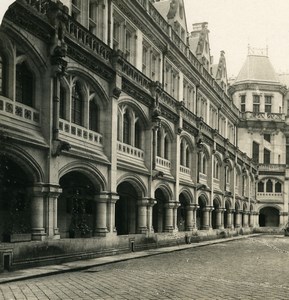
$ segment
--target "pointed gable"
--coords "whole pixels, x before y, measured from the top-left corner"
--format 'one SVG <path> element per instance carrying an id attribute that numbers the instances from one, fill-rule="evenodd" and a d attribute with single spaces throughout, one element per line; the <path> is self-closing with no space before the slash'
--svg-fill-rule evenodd
<path id="1" fill-rule="evenodd" d="M 190 35 L 189 40 L 190 49 L 209 72 L 210 69 L 211 63 L 210 49 L 209 40 L 209 34 L 208 25 L 207 21 L 202 23 L 197 23 L 193 24 L 193 30 Z"/>
<path id="2" fill-rule="evenodd" d="M 177 34 L 182 38 L 182 39 L 186 44 L 187 30 L 187 26 L 185 13 L 184 2 L 183 0 L 160 0 L 158 1 L 153 3 L 155 7 L 159 12 L 167 21 L 172 27 Z"/>
<path id="3" fill-rule="evenodd" d="M 212 74 L 215 79 L 219 84 L 226 92 L 228 84 L 227 76 L 226 61 L 225 56 L 225 52 L 223 51 L 221 51 L 219 62 L 218 64 L 212 66 Z"/>

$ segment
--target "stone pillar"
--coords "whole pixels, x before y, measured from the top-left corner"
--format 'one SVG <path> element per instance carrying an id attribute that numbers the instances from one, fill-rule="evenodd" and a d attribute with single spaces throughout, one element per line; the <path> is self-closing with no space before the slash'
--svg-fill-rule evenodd
<path id="1" fill-rule="evenodd" d="M 195 228 L 194 213 L 195 208 L 194 204 L 190 204 L 186 206 L 186 229 L 184 230 L 190 231 L 194 229 Z"/>
<path id="2" fill-rule="evenodd" d="M 248 221 L 249 213 L 250 212 L 246 211 L 244 213 L 244 222 L 243 227 L 247 228 L 248 226 Z"/>
<path id="3" fill-rule="evenodd" d="M 238 210 L 236 213 L 236 221 L 235 228 L 240 228 L 241 226 L 241 214 Z"/>
<path id="4" fill-rule="evenodd" d="M 174 203 L 170 202 L 171 203 L 166 203 L 165 206 L 166 210 L 165 211 L 165 226 L 164 231 L 167 232 L 172 232 L 174 228 L 173 225 L 173 209 L 175 205 Z"/>
<path id="5" fill-rule="evenodd" d="M 210 228 L 210 222 L 211 224 L 210 219 L 211 209 L 210 207 L 206 207 L 202 210 L 203 216 L 203 224 L 201 224 L 201 229 L 205 230 L 209 230 Z"/>
<path id="6" fill-rule="evenodd" d="M 147 224 L 148 232 L 153 232 L 154 230 L 152 224 L 152 219 L 153 207 L 156 203 L 156 200 L 152 198 L 150 198 L 149 200 L 148 198 L 147 213 Z"/>
<path id="7" fill-rule="evenodd" d="M 254 212 L 250 211 L 249 214 L 249 227 L 254 227 Z"/>
<path id="8" fill-rule="evenodd" d="M 107 229 L 110 234 L 114 233 L 115 234 L 116 234 L 115 221 L 115 204 L 119 198 L 119 195 L 115 193 L 108 193 L 107 206 Z"/>
<path id="9" fill-rule="evenodd" d="M 50 185 L 44 189 L 47 191 L 45 192 L 46 196 L 46 211 L 45 226 L 48 237 L 49 238 L 55 239 L 59 239 L 60 237 L 59 230 L 57 222 L 58 216 L 58 212 L 57 208 L 58 198 L 62 191 L 58 185 Z"/>
<path id="10" fill-rule="evenodd" d="M 173 211 L 173 226 L 174 230 L 178 230 L 177 221 L 177 215 L 178 207 L 181 205 L 180 202 L 176 201 L 174 204 Z"/>
<path id="11" fill-rule="evenodd" d="M 31 210 L 31 222 L 32 240 L 36 240 L 41 241 L 45 239 L 46 235 L 46 233 L 44 227 L 44 201 L 45 191 L 42 185 L 37 185 L 32 188 Z"/>
<path id="12" fill-rule="evenodd" d="M 217 209 L 216 212 L 216 227 L 217 229 L 221 229 L 222 227 L 222 211 L 224 210 L 220 209 Z"/>
<path id="13" fill-rule="evenodd" d="M 234 210 L 228 210 L 227 215 L 227 228 L 231 229 L 233 227 L 233 223 L 232 222 L 233 218 Z"/>
<path id="14" fill-rule="evenodd" d="M 281 212 L 279 213 L 280 217 L 279 226 L 281 227 L 285 225 L 286 225 L 288 218 L 288 212 Z"/>
<path id="15" fill-rule="evenodd" d="M 96 205 L 95 223 L 94 234 L 96 236 L 101 236 L 105 237 L 108 231 L 107 226 L 107 216 L 108 218 L 107 210 L 108 206 L 109 194 L 105 192 L 95 196 L 94 198 Z"/>
<path id="16" fill-rule="evenodd" d="M 193 204 L 193 229 L 197 229 L 197 223 L 196 225 L 197 221 L 197 212 L 198 206 L 197 204 Z"/>
<path id="17" fill-rule="evenodd" d="M 140 233 L 146 233 L 148 230 L 148 209 L 150 201 L 151 200 L 147 198 L 143 198 L 145 199 L 138 200 L 138 221 L 137 232 Z"/>

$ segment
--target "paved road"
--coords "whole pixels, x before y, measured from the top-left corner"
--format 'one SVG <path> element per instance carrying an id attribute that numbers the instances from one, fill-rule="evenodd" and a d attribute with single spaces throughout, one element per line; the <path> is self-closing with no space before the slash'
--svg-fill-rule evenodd
<path id="1" fill-rule="evenodd" d="M 83 271 L 67 273 L 0 285 L 0 299 L 27 299 L 31 300 L 60 299 L 188 299 L 289 299 L 289 239 L 282 236 L 261 236 L 252 238 L 191 249 L 143 258 L 96 267 Z"/>

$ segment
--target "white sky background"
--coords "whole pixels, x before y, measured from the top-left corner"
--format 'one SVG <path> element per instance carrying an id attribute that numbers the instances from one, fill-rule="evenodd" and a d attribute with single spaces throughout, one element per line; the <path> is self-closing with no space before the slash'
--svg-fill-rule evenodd
<path id="1" fill-rule="evenodd" d="M 255 48 L 265 48 L 268 44 L 269 52 L 269 58 L 276 72 L 281 73 L 289 73 L 289 0 L 184 0 L 187 19 L 188 32 L 192 31 L 192 24 L 205 21 L 208 23 L 211 53 L 214 57 L 214 63 L 218 62 L 221 50 L 225 51 L 227 65 L 228 77 L 233 75 L 237 76 L 246 58 L 248 50 L 248 44 Z"/>
<path id="2" fill-rule="evenodd" d="M 226 59 L 227 63 L 228 77 L 233 75 L 237 76 L 240 69 L 246 58 L 249 44 L 253 47 L 258 48 L 265 48 L 268 44 L 269 50 L 269 58 L 277 73 L 289 73 L 289 0 L 184 0 L 187 19 L 188 32 L 192 30 L 192 24 L 205 21 L 209 23 L 211 56 L 214 55 L 214 63 L 218 62 L 221 49 L 225 51 Z M 10 4 L 14 2 L 13 0 L 0 0 L 0 20 Z"/>

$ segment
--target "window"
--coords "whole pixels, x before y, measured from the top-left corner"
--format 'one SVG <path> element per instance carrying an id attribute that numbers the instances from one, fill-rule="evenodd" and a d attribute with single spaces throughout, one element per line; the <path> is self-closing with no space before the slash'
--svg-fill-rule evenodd
<path id="1" fill-rule="evenodd" d="M 120 22 L 118 22 L 118 21 L 114 19 L 113 28 L 113 47 L 114 49 L 118 49 L 120 44 L 121 26 Z"/>
<path id="2" fill-rule="evenodd" d="M 241 95 L 241 112 L 245 112 L 246 110 L 246 95 Z"/>
<path id="3" fill-rule="evenodd" d="M 3 95 L 4 97 L 6 90 L 5 92 L 6 84 L 5 80 L 6 72 L 5 60 L 3 56 L 3 55 L 0 54 L 0 95 Z"/>
<path id="4" fill-rule="evenodd" d="M 275 185 L 275 193 L 281 193 L 282 191 L 281 187 L 281 183 L 280 182 L 276 182 Z"/>
<path id="5" fill-rule="evenodd" d="M 26 105 L 31 106 L 33 105 L 33 92 L 34 84 L 33 75 L 31 71 L 28 68 L 25 62 L 21 63 L 23 64 L 17 64 L 16 69 L 16 101 L 22 103 Z"/>
<path id="6" fill-rule="evenodd" d="M 73 17 L 76 21 L 80 22 L 81 5 L 81 4 L 80 0 L 72 0 L 72 19 Z"/>
<path id="7" fill-rule="evenodd" d="M 74 123 L 82 126 L 83 124 L 83 98 L 81 90 L 81 86 L 79 82 L 77 80 L 76 82 L 73 86 L 72 91 L 72 122 Z"/>
<path id="8" fill-rule="evenodd" d="M 264 140 L 268 141 L 270 144 L 271 139 L 271 135 L 269 134 L 264 134 Z"/>
<path id="9" fill-rule="evenodd" d="M 253 112 L 255 113 L 259 113 L 260 109 L 260 96 L 258 95 L 253 95 Z"/>
<path id="10" fill-rule="evenodd" d="M 89 1 L 89 31 L 94 34 L 96 34 L 97 26 L 96 21 L 97 23 L 97 3 L 93 1 Z"/>
<path id="11" fill-rule="evenodd" d="M 270 164 L 270 151 L 268 149 L 264 148 L 264 164 Z"/>
<path id="12" fill-rule="evenodd" d="M 272 100 L 272 96 L 265 96 L 265 112 L 270 113 L 271 113 Z"/>
<path id="13" fill-rule="evenodd" d="M 143 43 L 142 64 L 142 72 L 152 80 L 155 81 L 159 80 L 159 76 L 160 68 L 159 66 L 160 62 L 160 55 L 158 51 L 151 46 L 148 42 L 144 40 Z"/>
<path id="14" fill-rule="evenodd" d="M 161 142 L 162 136 L 161 138 L 161 133 L 160 128 L 157 132 L 157 156 L 161 157 Z"/>
<path id="15" fill-rule="evenodd" d="M 252 151 L 253 153 L 252 157 L 254 162 L 259 163 L 259 144 L 255 142 L 253 142 L 253 147 Z"/>
<path id="16" fill-rule="evenodd" d="M 148 51 L 147 47 L 143 46 L 142 64 L 142 71 L 145 75 L 149 75 L 147 73 L 147 68 L 148 62 L 147 64 L 148 58 Z"/>
<path id="17" fill-rule="evenodd" d="M 131 125 L 129 113 L 126 111 L 123 117 L 123 142 L 127 144 L 130 144 L 130 131 L 131 133 L 130 125 Z"/>
<path id="18" fill-rule="evenodd" d="M 165 159 L 169 159 L 169 141 L 167 136 L 165 136 L 164 143 L 164 157 Z"/>
<path id="19" fill-rule="evenodd" d="M 96 104 L 95 99 L 94 99 L 89 102 L 89 129 L 96 132 L 99 130 L 99 124 L 98 126 L 99 118 L 99 109 L 97 103 Z"/>
<path id="20" fill-rule="evenodd" d="M 190 166 L 190 150 L 188 146 L 186 148 L 186 163 L 185 165 L 188 169 Z"/>
<path id="21" fill-rule="evenodd" d="M 266 183 L 266 192 L 268 193 L 269 192 L 273 192 L 273 184 L 271 180 L 269 179 Z"/>
<path id="22" fill-rule="evenodd" d="M 136 121 L 135 126 L 135 145 L 133 145 L 137 148 L 141 148 L 141 129 L 140 122 L 138 121 Z"/>
<path id="23" fill-rule="evenodd" d="M 264 184 L 261 180 L 259 183 L 258 181 L 258 192 L 264 192 Z"/>
<path id="24" fill-rule="evenodd" d="M 184 165 L 184 145 L 183 140 L 180 144 L 180 165 Z"/>
<path id="25" fill-rule="evenodd" d="M 60 89 L 60 102 L 59 107 L 60 105 L 59 110 L 59 117 L 63 119 L 66 119 L 66 99 L 67 93 L 66 95 L 66 90 L 61 84 Z"/>
<path id="26" fill-rule="evenodd" d="M 207 160 L 205 155 L 203 155 L 202 162 L 202 167 L 201 172 L 204 174 L 208 173 L 207 172 Z"/>

